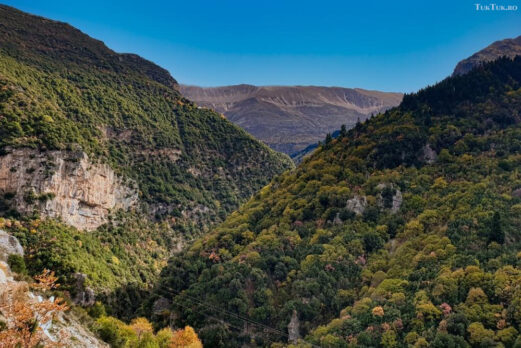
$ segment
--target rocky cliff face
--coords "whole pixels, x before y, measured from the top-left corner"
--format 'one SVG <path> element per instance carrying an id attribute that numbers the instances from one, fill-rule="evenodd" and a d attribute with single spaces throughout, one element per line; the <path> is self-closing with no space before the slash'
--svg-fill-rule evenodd
<path id="1" fill-rule="evenodd" d="M 21 245 L 18 240 L 13 236 L 9 234 L 5 231 L 0 229 L 0 260 L 7 262 L 9 255 L 14 254 L 22 256 L 24 255 L 23 249 Z"/>
<path id="2" fill-rule="evenodd" d="M 43 218 L 60 218 L 66 223 L 79 229 L 92 230 L 106 222 L 109 211 L 121 209 L 127 210 L 137 203 L 137 190 L 133 182 L 124 183 L 122 178 L 118 177 L 108 165 L 92 163 L 84 152 L 55 151 L 41 152 L 31 149 L 15 149 L 0 157 L 0 197 L 7 201 L 8 205 L 21 213 L 27 214 L 36 210 Z"/>

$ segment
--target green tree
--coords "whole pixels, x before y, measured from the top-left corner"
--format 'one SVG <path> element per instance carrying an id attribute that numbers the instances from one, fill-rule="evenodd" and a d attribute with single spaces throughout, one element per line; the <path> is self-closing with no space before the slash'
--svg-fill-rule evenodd
<path id="1" fill-rule="evenodd" d="M 489 237 L 489 242 L 496 242 L 500 244 L 504 244 L 505 234 L 503 228 L 502 229 L 501 217 L 500 213 L 496 211 L 493 216 L 491 222 Z"/>

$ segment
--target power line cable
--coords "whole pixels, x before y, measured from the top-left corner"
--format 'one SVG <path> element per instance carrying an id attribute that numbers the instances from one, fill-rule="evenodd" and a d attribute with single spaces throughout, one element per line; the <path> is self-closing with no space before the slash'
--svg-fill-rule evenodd
<path id="1" fill-rule="evenodd" d="M 212 310 L 216 311 L 220 313 L 224 313 L 237 319 L 242 320 L 253 325 L 259 326 L 266 330 L 282 335 L 286 337 L 289 337 L 287 333 L 272 327 L 266 325 L 256 321 L 248 317 L 245 317 L 222 308 L 213 305 L 200 300 L 185 293 L 181 295 L 187 297 L 191 300 L 195 302 Z M 168 288 L 169 290 L 174 291 L 172 288 Z"/>
<path id="2" fill-rule="evenodd" d="M 198 313 L 206 317 L 214 320 L 218 322 L 224 323 L 230 327 L 231 327 L 239 331 L 243 331 L 243 328 L 237 326 L 221 318 L 218 318 L 209 314 L 202 313 Z M 174 302 L 174 305 L 176 305 L 189 309 L 193 309 L 186 305 L 184 305 L 178 302 Z M 262 337 L 265 340 L 273 344 L 277 343 L 281 343 L 280 342 L 276 342 L 269 339 L 270 338 Z M 250 334 L 247 334 L 251 337 L 249 338 L 255 339 L 255 337 Z"/>
<path id="3" fill-rule="evenodd" d="M 206 303 L 200 300 L 185 293 L 181 295 L 190 299 L 198 304 L 211 310 L 215 311 L 219 313 L 223 313 L 235 318 L 241 320 L 246 323 L 262 328 L 263 332 L 281 335 L 288 339 L 289 339 L 289 335 L 282 331 L 261 323 L 254 320 L 248 317 L 245 317 L 214 305 Z M 303 339 L 300 339 L 304 342 L 309 344 L 313 347 L 320 348 L 319 346 L 314 345 L 314 344 Z M 163 290 L 169 290 L 175 293 L 175 290 L 169 287 L 162 287 Z M 173 303 L 186 308 L 191 309 L 191 308 L 181 304 L 178 301 Z M 224 320 L 227 324 L 232 325 L 229 321 Z M 237 329 L 242 330 L 241 327 Z M 222 318 L 217 320 L 223 320 Z M 269 341 L 275 343 L 277 342 Z"/>
<path id="4" fill-rule="evenodd" d="M 244 317 L 239 314 L 234 313 L 225 309 L 220 308 L 215 306 L 211 304 L 204 303 L 204 305 L 211 307 L 220 312 L 224 311 L 224 312 L 229 314 L 230 315 L 242 320 L 245 320 L 251 323 L 262 327 L 268 330 L 273 331 L 284 336 L 289 337 L 289 335 L 285 332 L 275 328 L 273 328 L 262 323 L 256 321 L 248 317 Z M 186 294 L 181 295 L 187 297 L 192 300 L 200 303 L 203 304 L 200 300 L 191 296 Z"/>

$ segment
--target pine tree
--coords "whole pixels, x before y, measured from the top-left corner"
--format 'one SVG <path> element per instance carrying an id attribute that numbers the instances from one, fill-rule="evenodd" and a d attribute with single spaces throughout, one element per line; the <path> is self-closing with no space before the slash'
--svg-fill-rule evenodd
<path id="1" fill-rule="evenodd" d="M 347 130 L 346 125 L 342 125 L 340 131 L 340 137 L 342 137 L 342 138 L 347 136 Z"/>
<path id="2" fill-rule="evenodd" d="M 325 144 L 328 145 L 332 142 L 332 137 L 330 133 L 329 132 L 326 136 L 325 140 Z"/>
<path id="3" fill-rule="evenodd" d="M 501 225 L 501 217 L 499 212 L 495 212 L 492 219 L 491 224 L 489 238 L 489 242 L 496 242 L 503 245 L 504 241 L 505 235 Z"/>

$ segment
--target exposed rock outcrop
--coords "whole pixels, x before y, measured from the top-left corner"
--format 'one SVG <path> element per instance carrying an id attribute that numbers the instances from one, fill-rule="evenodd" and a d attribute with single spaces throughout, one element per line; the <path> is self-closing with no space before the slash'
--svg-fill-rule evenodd
<path id="1" fill-rule="evenodd" d="M 74 303 L 83 307 L 86 307 L 94 305 L 96 298 L 95 293 L 93 289 L 85 286 L 85 282 L 87 278 L 87 275 L 82 273 L 76 273 L 72 276 L 76 279 L 76 295 L 74 299 Z"/>
<path id="2" fill-rule="evenodd" d="M 420 156 L 420 160 L 427 163 L 427 164 L 431 164 L 435 162 L 437 158 L 437 153 L 431 148 L 430 144 L 426 144 L 422 149 L 421 155 Z"/>
<path id="3" fill-rule="evenodd" d="M 88 328 L 81 324 L 81 321 L 71 313 L 67 313 L 62 315 L 52 323 L 54 331 L 58 331 L 63 330 L 67 338 L 64 345 L 68 347 L 81 348 L 109 348 L 110 346 L 101 340 L 92 332 Z"/>
<path id="4" fill-rule="evenodd" d="M 361 215 L 364 212 L 367 205 L 367 200 L 365 196 L 359 196 L 357 195 L 351 199 L 347 201 L 346 205 L 346 209 L 350 211 L 351 211 L 357 215 Z"/>
<path id="5" fill-rule="evenodd" d="M 3 261 L 0 261 L 0 295 L 2 286 L 14 281 L 13 277 L 10 271 L 10 269 L 7 263 Z"/>
<path id="6" fill-rule="evenodd" d="M 398 212 L 401 206 L 403 201 L 403 197 L 400 188 L 392 184 L 388 184 L 382 183 L 377 186 L 377 189 L 381 191 L 378 195 L 378 205 L 382 208 L 386 209 L 390 209 L 391 213 L 394 214 Z"/>
<path id="7" fill-rule="evenodd" d="M 297 312 L 296 310 L 293 310 L 292 316 L 290 321 L 288 325 L 288 339 L 290 343 L 297 344 L 298 340 L 300 337 L 300 331 L 299 329 L 300 325 Z"/>
<path id="8" fill-rule="evenodd" d="M 30 213 L 36 210 L 43 217 L 60 218 L 66 223 L 79 229 L 92 230 L 106 222 L 108 214 L 111 210 L 128 209 L 137 203 L 138 198 L 136 186 L 133 182 L 124 183 L 123 179 L 117 176 L 107 164 L 92 163 L 84 152 L 56 151 L 40 152 L 33 149 L 15 149 L 0 158 L 0 195 L 7 199 L 9 205 L 22 213 Z"/>
<path id="9" fill-rule="evenodd" d="M 392 203 L 391 212 L 394 214 L 398 212 L 402 204 L 403 200 L 402 194 L 400 190 L 398 189 L 397 188 L 395 194 L 392 198 Z"/>
<path id="10" fill-rule="evenodd" d="M 24 255 L 23 249 L 18 240 L 18 239 L 4 231 L 5 230 L 0 230 L 0 261 L 7 261 L 9 255 L 14 254 L 22 256 Z"/>
<path id="11" fill-rule="evenodd" d="M 9 283 L 14 281 L 9 265 L 7 264 L 8 256 L 13 254 L 23 256 L 24 252 L 22 247 L 19 242 L 17 238 L 9 234 L 5 230 L 0 230 L 0 294 L 1 292 L 1 287 Z"/>

